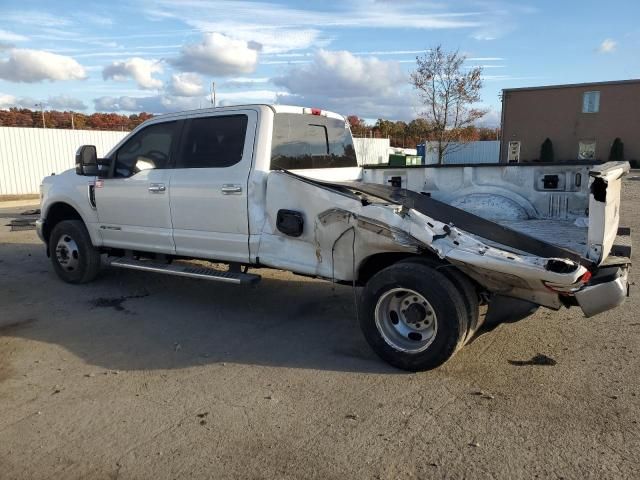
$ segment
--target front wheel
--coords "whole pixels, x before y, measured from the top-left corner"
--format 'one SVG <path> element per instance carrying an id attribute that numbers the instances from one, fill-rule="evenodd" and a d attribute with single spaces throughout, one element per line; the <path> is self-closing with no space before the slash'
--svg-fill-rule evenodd
<path id="1" fill-rule="evenodd" d="M 468 316 L 462 294 L 445 275 L 425 265 L 416 263 L 398 263 L 382 270 L 370 279 L 365 288 L 362 297 L 362 314 L 360 318 L 360 326 L 368 343 L 380 357 L 392 365 L 405 370 L 418 371 L 431 369 L 439 366 L 451 358 L 464 341 L 468 328 Z"/>
<path id="2" fill-rule="evenodd" d="M 64 282 L 75 284 L 86 283 L 94 279 L 99 272 L 101 265 L 101 259 L 99 251 L 93 246 L 90 236 L 83 222 L 79 220 L 65 220 L 55 225 L 49 239 L 49 249 L 53 266 L 56 273 Z"/>

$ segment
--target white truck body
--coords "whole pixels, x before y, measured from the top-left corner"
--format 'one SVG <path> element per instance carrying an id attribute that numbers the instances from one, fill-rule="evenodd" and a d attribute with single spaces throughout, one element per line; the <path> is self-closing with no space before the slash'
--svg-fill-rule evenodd
<path id="1" fill-rule="evenodd" d="M 349 130 L 342 116 L 328 112 L 276 105 L 254 105 L 209 109 L 166 115 L 147 121 L 114 147 L 98 176 L 78 175 L 74 170 L 44 179 L 38 233 L 49 246 L 54 225 L 73 210 L 85 225 L 94 247 L 104 254 L 201 259 L 251 267 L 271 267 L 342 282 L 362 285 L 393 259 L 428 255 L 465 273 L 484 294 L 515 298 L 554 309 L 578 303 L 588 317 L 620 304 L 627 293 L 628 257 L 611 255 L 618 231 L 621 177 L 628 171 L 628 164 L 581 165 L 481 166 L 454 166 L 443 168 L 357 167 Z M 209 166 L 196 140 L 201 119 L 223 122 L 217 143 L 232 142 L 236 158 L 223 165 Z M 138 156 L 128 172 L 120 171 L 120 159 L 146 142 L 156 142 L 158 146 L 145 157 Z M 237 124 L 244 130 L 241 143 L 225 130 Z M 597 284 L 589 280 L 604 268 L 616 269 Z M 288 221 L 299 222 L 300 232 L 286 232 Z M 303 158 L 286 153 L 306 149 Z"/>

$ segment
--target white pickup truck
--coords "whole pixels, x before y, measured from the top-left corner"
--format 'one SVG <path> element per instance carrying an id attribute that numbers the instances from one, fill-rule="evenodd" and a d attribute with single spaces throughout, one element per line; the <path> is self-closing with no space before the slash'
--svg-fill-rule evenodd
<path id="1" fill-rule="evenodd" d="M 36 226 L 57 274 L 69 284 L 94 280 L 102 265 L 240 284 L 253 284 L 261 278 L 251 268 L 275 268 L 352 285 L 359 298 L 356 311 L 365 339 L 380 356 L 394 366 L 412 371 L 433 368 L 445 362 L 482 327 L 523 318 L 541 305 L 555 310 L 578 305 L 588 317 L 620 305 L 628 294 L 627 276 L 630 263 L 629 231 L 618 227 L 621 179 L 629 168 L 627 163 L 510 166 L 506 165 L 420 168 L 358 167 L 348 124 L 342 116 L 316 109 L 275 105 L 248 105 L 185 112 L 156 117 L 140 125 L 100 160 L 93 145 L 80 147 L 76 156 L 76 169 L 43 179 L 40 218 Z M 204 260 L 227 267 L 212 268 L 194 260 Z M 482 304 L 487 304 L 486 316 L 479 313 Z"/>

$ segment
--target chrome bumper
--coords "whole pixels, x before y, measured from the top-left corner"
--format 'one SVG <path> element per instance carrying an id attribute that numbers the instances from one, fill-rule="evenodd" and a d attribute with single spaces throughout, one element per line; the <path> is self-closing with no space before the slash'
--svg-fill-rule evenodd
<path id="1" fill-rule="evenodd" d="M 613 279 L 592 285 L 588 285 L 579 291 L 575 293 L 575 297 L 585 316 L 590 317 L 614 308 L 622 304 L 627 296 L 629 291 L 628 282 L 628 268 L 619 268 Z"/>
<path id="2" fill-rule="evenodd" d="M 40 240 L 46 243 L 43 232 L 44 225 L 45 221 L 42 219 L 37 219 L 35 223 L 36 227 L 36 231 L 38 236 Z"/>

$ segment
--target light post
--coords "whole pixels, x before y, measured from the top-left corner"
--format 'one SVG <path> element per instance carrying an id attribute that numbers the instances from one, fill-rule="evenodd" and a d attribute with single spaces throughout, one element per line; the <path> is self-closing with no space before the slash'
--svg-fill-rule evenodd
<path id="1" fill-rule="evenodd" d="M 38 107 L 42 108 L 41 109 L 42 118 L 43 124 L 43 128 L 46 128 L 45 116 L 44 111 L 44 103 L 38 103 L 33 106 Z"/>

